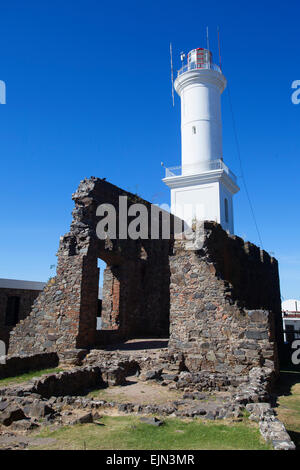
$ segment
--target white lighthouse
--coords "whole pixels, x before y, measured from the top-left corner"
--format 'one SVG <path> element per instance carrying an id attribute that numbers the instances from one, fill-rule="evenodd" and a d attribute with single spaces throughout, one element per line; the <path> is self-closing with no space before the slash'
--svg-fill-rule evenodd
<path id="1" fill-rule="evenodd" d="M 222 142 L 221 95 L 226 86 L 226 79 L 217 65 L 213 64 L 211 51 L 199 47 L 189 52 L 187 58 L 187 62 L 178 72 L 174 87 L 181 99 L 181 157 L 182 163 L 180 167 L 166 168 L 164 182 L 171 190 L 171 212 L 186 221 L 188 226 L 192 225 L 193 221 L 212 220 L 221 224 L 223 228 L 230 233 L 234 232 L 232 196 L 239 191 L 235 176 L 223 162 Z"/>

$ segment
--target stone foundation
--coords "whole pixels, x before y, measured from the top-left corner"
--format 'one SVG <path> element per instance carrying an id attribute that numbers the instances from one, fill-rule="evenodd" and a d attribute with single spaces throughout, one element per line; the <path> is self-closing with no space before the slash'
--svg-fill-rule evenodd
<path id="1" fill-rule="evenodd" d="M 265 440 L 271 443 L 274 448 L 290 450 L 295 448 L 284 426 L 276 417 L 270 403 L 269 387 L 272 379 L 273 371 L 265 367 L 253 367 L 248 374 L 237 377 L 233 374 L 212 373 L 208 371 L 193 373 L 179 370 L 183 367 L 181 355 L 175 356 L 166 351 L 150 356 L 145 351 L 133 358 L 125 354 L 93 351 L 83 359 L 83 366 L 53 374 L 49 374 L 20 385 L 12 385 L 0 388 L 0 448 L 1 446 L 1 436 L 12 435 L 14 431 L 29 431 L 35 428 L 52 424 L 58 426 L 92 422 L 104 414 L 124 415 L 128 413 L 142 416 L 156 414 L 162 417 L 171 415 L 181 418 L 199 418 L 212 421 L 227 418 L 240 421 L 246 412 L 250 413 L 249 419 L 258 422 L 260 431 Z M 144 403 L 136 402 L 119 402 L 86 396 L 90 391 L 120 385 L 129 385 L 126 378 L 148 384 L 155 384 L 177 391 L 178 396 L 163 404 L 147 403 L 147 393 L 144 397 Z M 173 368 L 173 377 L 163 373 L 166 367 Z M 162 366 L 154 372 L 153 367 L 158 365 Z"/>
<path id="2" fill-rule="evenodd" d="M 17 376 L 18 375 L 37 370 L 47 369 L 57 367 L 59 362 L 59 358 L 56 352 L 51 353 L 35 354 L 23 356 L 13 356 L 6 358 L 5 364 L 0 364 L 0 379 Z"/>

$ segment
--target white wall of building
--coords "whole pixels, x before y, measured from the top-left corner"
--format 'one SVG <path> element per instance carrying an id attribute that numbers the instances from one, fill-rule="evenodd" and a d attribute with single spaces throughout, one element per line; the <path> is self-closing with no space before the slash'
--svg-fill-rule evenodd
<path id="1" fill-rule="evenodd" d="M 221 94 L 226 86 L 226 80 L 223 74 L 212 69 L 200 69 L 196 70 L 190 70 L 178 76 L 174 83 L 174 87 L 181 99 L 181 128 L 182 150 L 182 168 L 196 165 L 200 162 L 215 160 L 222 158 L 222 133 L 221 110 Z"/>
<path id="2" fill-rule="evenodd" d="M 293 336 L 293 339 L 300 339 L 300 301 L 296 299 L 288 299 L 282 302 L 282 315 L 284 335 L 284 341 L 287 341 L 289 334 Z"/>
<path id="3" fill-rule="evenodd" d="M 300 314 L 300 300 L 294 299 L 288 299 L 282 302 L 282 310 L 285 311 L 294 312 L 298 311 Z"/>
<path id="4" fill-rule="evenodd" d="M 233 205 L 233 201 L 232 194 L 225 186 L 221 184 L 219 187 L 219 196 L 220 218 L 220 222 L 224 230 L 228 231 L 233 234 L 234 232 L 234 226 Z M 226 218 L 225 209 L 225 201 L 227 198 L 228 206 L 228 219 Z"/>
<path id="5" fill-rule="evenodd" d="M 219 183 L 216 182 L 207 184 L 190 186 L 184 186 L 179 188 L 171 189 L 171 212 L 178 217 L 183 219 L 186 221 L 187 225 L 191 227 L 194 220 L 200 221 L 203 220 L 211 220 L 220 223 L 219 202 Z"/>
<path id="6" fill-rule="evenodd" d="M 183 174 L 189 174 L 192 168 L 200 162 L 204 162 L 208 160 L 214 160 L 222 158 L 222 128 L 221 117 L 220 90 L 216 85 L 192 82 L 194 83 L 183 88 L 180 94 L 181 100 L 181 130 L 182 160 Z M 212 71 L 210 73 L 217 73 Z"/>
<path id="7" fill-rule="evenodd" d="M 208 220 L 220 223 L 224 229 L 230 233 L 234 231 L 233 216 L 233 206 L 232 197 L 239 189 L 223 161 L 221 107 L 221 95 L 225 88 L 227 83 L 226 79 L 219 68 L 214 66 L 208 61 L 203 68 L 199 59 L 199 64 L 195 62 L 194 67 L 186 66 L 180 71 L 174 83 L 174 87 L 181 100 L 181 175 L 169 174 L 162 180 L 171 188 L 171 212 L 178 217 L 183 219 L 190 228 L 194 221 Z M 206 51 L 202 49 L 197 49 L 195 57 L 199 56 Z M 228 217 L 226 217 L 225 206 L 225 199 L 228 204 Z"/>

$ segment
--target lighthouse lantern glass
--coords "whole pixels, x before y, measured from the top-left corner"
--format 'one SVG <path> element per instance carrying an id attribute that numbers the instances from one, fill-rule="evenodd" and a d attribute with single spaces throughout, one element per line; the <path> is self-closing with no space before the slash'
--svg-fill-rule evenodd
<path id="1" fill-rule="evenodd" d="M 206 49 L 200 48 L 192 50 L 188 54 L 188 65 L 192 68 L 210 68 L 210 66 L 212 62 L 212 55 L 210 51 Z"/>

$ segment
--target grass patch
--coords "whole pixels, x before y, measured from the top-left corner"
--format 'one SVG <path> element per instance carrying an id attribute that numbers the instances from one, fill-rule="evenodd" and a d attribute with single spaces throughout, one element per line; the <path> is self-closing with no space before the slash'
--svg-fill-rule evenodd
<path id="1" fill-rule="evenodd" d="M 140 422 L 138 416 L 124 416 L 120 417 L 104 416 L 101 420 L 101 424 L 89 424 L 68 426 L 55 430 L 47 428 L 34 437 L 48 439 L 48 443 L 33 446 L 29 449 L 44 449 L 55 450 L 59 449 L 70 450 L 80 450 L 84 449 L 93 450 L 195 450 L 199 449 L 208 450 L 236 450 L 240 449 L 251 450 L 267 450 L 271 447 L 263 441 L 257 426 L 245 420 L 238 423 L 219 423 L 205 422 L 199 419 L 183 420 L 176 418 L 167 418 L 163 426 L 157 427 Z M 56 440 L 49 443 L 49 438 Z"/>
<path id="2" fill-rule="evenodd" d="M 110 401 L 114 401 L 119 403 L 124 402 L 126 402 L 126 398 L 124 401 L 124 392 L 123 394 L 121 389 L 119 393 L 114 393 L 112 397 L 111 392 L 110 394 L 111 390 L 110 388 L 105 388 L 103 389 L 96 389 L 89 392 L 87 396 L 88 398 L 92 398 L 100 400 Z M 128 399 L 127 402 L 129 401 Z"/>
<path id="3" fill-rule="evenodd" d="M 45 369 L 33 371 L 19 375 L 14 377 L 10 377 L 2 379 L 0 379 L 0 388 L 9 385 L 14 384 L 18 384 L 23 383 L 30 380 L 34 378 L 37 378 L 47 374 L 60 372 L 63 369 L 59 368 L 48 368 L 50 369 Z"/>
<path id="4" fill-rule="evenodd" d="M 281 376 L 277 391 L 278 395 L 278 406 L 276 410 L 279 418 L 284 424 L 287 430 L 295 444 L 297 449 L 300 450 L 300 371 L 281 371 Z"/>

